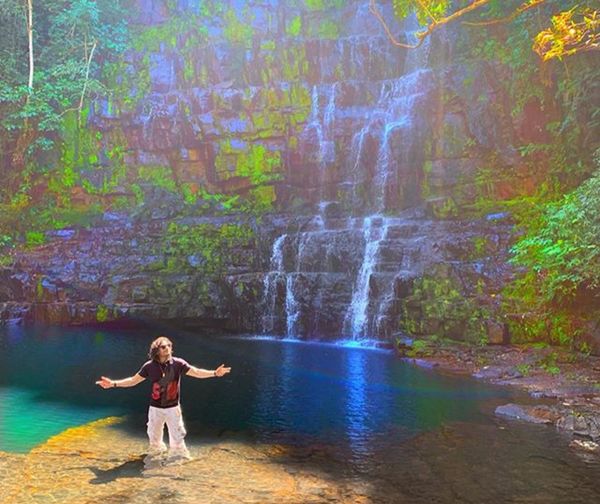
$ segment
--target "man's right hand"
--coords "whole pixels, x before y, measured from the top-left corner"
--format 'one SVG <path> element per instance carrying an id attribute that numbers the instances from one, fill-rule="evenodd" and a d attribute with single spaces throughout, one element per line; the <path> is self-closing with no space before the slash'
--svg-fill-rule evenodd
<path id="1" fill-rule="evenodd" d="M 95 382 L 96 384 L 105 389 L 112 388 L 114 387 L 114 382 L 110 378 L 103 376 L 102 375 L 101 379 Z"/>

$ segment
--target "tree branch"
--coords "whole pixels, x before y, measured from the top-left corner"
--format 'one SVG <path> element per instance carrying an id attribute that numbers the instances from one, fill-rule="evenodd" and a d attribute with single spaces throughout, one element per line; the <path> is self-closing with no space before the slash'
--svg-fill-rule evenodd
<path id="1" fill-rule="evenodd" d="M 369 5 L 369 10 L 377 19 L 380 23 L 384 29 L 388 38 L 393 45 L 404 48 L 411 49 L 416 48 L 420 46 L 423 40 L 422 38 L 416 45 L 405 44 L 399 41 L 394 37 L 389 28 L 385 20 L 384 20 L 375 3 L 375 0 L 370 0 Z"/>
<path id="2" fill-rule="evenodd" d="M 464 21 L 461 23 L 470 26 L 487 26 L 497 24 L 510 22 L 524 12 L 545 2 L 547 0 L 530 0 L 524 3 L 516 9 L 513 13 L 508 16 L 501 18 L 494 19 L 485 21 L 474 22 Z"/>
<path id="3" fill-rule="evenodd" d="M 399 41 L 394 37 L 385 21 L 377 8 L 375 0 L 370 0 L 369 5 L 369 10 L 378 20 L 382 25 L 390 42 L 396 46 L 409 49 L 413 49 L 418 47 L 422 44 L 426 37 L 430 35 L 433 31 L 442 26 L 488 3 L 491 0 L 475 0 L 470 4 L 446 17 L 436 20 L 431 16 L 433 21 L 428 25 L 426 29 L 416 34 L 416 35 L 419 40 L 416 44 L 406 44 Z"/>
<path id="4" fill-rule="evenodd" d="M 94 42 L 89 55 L 86 66 L 86 71 L 84 83 L 78 109 L 79 111 L 79 117 L 80 119 L 82 109 L 87 86 L 89 78 L 90 68 L 93 57 L 94 52 L 97 45 L 97 40 L 94 40 Z"/>
<path id="5" fill-rule="evenodd" d="M 29 78 L 28 82 L 29 94 L 31 94 L 33 90 L 34 65 L 33 46 L 33 33 L 32 4 L 32 0 L 28 0 L 27 5 L 27 29 L 28 37 L 29 59 Z"/>

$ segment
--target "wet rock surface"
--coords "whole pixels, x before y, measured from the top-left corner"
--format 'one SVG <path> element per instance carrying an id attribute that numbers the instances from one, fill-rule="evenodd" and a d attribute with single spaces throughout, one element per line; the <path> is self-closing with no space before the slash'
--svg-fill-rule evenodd
<path id="1" fill-rule="evenodd" d="M 480 288 L 495 292 L 510 273 L 503 250 L 509 240 L 509 224 L 483 221 L 438 221 L 427 219 L 421 210 L 413 210 L 400 217 L 345 218 L 341 217 L 276 215 L 263 219 L 260 228 L 253 225 L 253 235 L 245 242 L 212 251 L 210 257 L 218 257 L 218 268 L 209 265 L 203 250 L 179 250 L 172 246 L 171 226 L 206 226 L 216 230 L 251 225 L 240 216 L 145 220 L 134 222 L 107 221 L 102 227 L 48 235 L 48 243 L 33 250 L 18 250 L 13 257 L 13 265 L 0 270 L 4 282 L 0 294 L 0 323 L 93 324 L 118 321 L 171 321 L 191 327 L 211 328 L 239 332 L 263 332 L 308 338 L 336 338 L 351 336 L 358 325 L 363 333 L 386 340 L 396 329 L 405 311 L 414 319 L 424 319 L 424 303 L 438 303 L 427 293 L 412 297 L 415 279 L 433 272 L 446 284 L 462 285 L 464 298 L 475 302 Z M 461 297 L 452 312 L 431 317 L 421 329 L 424 333 L 447 320 L 470 316 Z M 485 253 L 475 251 L 474 242 L 483 239 L 490 247 Z M 462 339 L 458 325 L 453 332 Z"/>
<path id="2" fill-rule="evenodd" d="M 308 338 L 363 336 L 386 339 L 397 329 L 404 314 L 421 321 L 428 301 L 414 296 L 407 305 L 415 279 L 442 263 L 450 266 L 440 276 L 464 287 L 459 293 L 469 301 L 491 303 L 507 276 L 511 229 L 507 223 L 460 219 L 482 196 L 479 180 L 486 166 L 499 167 L 485 177 L 487 188 L 501 200 L 517 195 L 535 170 L 524 170 L 515 146 L 522 120 L 511 117 L 507 68 L 459 56 L 455 32 L 439 29 L 416 51 L 400 51 L 390 43 L 364 1 L 352 0 L 327 9 L 281 1 L 262 3 L 225 2 L 225 12 L 202 20 L 211 33 L 207 43 L 195 44 L 192 31 L 170 33 L 170 44 L 137 44 L 123 73 L 147 77 L 147 92 L 135 97 L 136 107 L 127 108 L 124 96 L 93 100 L 87 127 L 97 132 L 100 164 L 82 172 L 82 180 L 97 191 L 118 167 L 110 165 L 111 151 L 125 152 L 126 176 L 107 198 L 143 199 L 127 212 L 106 211 L 103 223 L 86 230 L 66 229 L 48 233 L 46 246 L 20 252 L 14 266 L 0 272 L 0 321 L 91 324 L 115 320 L 179 320 L 187 325 L 245 332 L 259 331 Z M 183 187 L 243 197 L 257 188 L 272 191 L 274 215 L 265 215 L 252 247 L 229 247 L 212 254 L 226 258 L 218 275 L 201 273 L 206 261 L 196 249 L 178 258 L 163 236 L 169 222 L 219 210 L 218 205 L 198 196 L 193 204 L 181 199 Z M 180 15 L 195 16 L 200 8 L 192 2 L 140 1 L 137 22 L 148 29 L 166 26 Z M 458 299 L 451 313 L 431 315 L 420 330 L 424 335 L 440 332 L 461 339 L 469 309 Z M 419 28 L 412 19 L 399 26 L 388 2 L 380 6 L 393 30 L 409 41 Z M 227 39 L 228 18 L 252 28 L 246 45 Z M 274 179 L 262 188 L 248 174 L 248 166 L 272 165 Z M 276 244 L 284 235 L 281 264 L 272 265 Z M 320 34 L 322 21 L 337 32 L 334 38 Z M 79 187 L 79 196 L 90 205 L 95 195 Z M 499 329 L 490 324 L 489 340 L 498 343 Z M 291 19 L 303 26 L 294 36 L 288 28 Z M 222 217 L 204 220 L 221 226 Z"/>
<path id="3" fill-rule="evenodd" d="M 156 501 L 177 503 L 214 502 L 287 502 L 291 503 L 348 502 L 368 502 L 363 488 L 348 479 L 335 480 L 332 476 L 297 464 L 305 457 L 319 458 L 318 450 L 295 454 L 280 446 L 254 446 L 242 443 L 230 442 L 191 448 L 192 460 L 185 463 L 167 460 L 158 466 L 144 465 L 146 442 L 143 438 L 134 439 L 111 427 L 119 422 L 115 417 L 65 431 L 25 455 L 3 454 L 0 460 L 3 502 L 12 504 L 34 502 L 88 503 L 121 502 L 143 503 Z"/>
<path id="4" fill-rule="evenodd" d="M 594 446 L 580 442 L 582 449 L 556 433 L 521 424 L 507 429 L 502 422 L 495 424 L 458 423 L 420 434 L 408 441 L 398 443 L 391 437 L 385 450 L 372 453 L 369 464 L 362 468 L 351 467 L 353 457 L 327 445 L 265 445 L 231 440 L 215 441 L 199 446 L 191 446 L 193 460 L 183 464 L 165 464 L 158 467 L 144 467 L 146 439 L 133 437 L 118 428 L 119 419 L 109 418 L 66 431 L 26 454 L 0 454 L 0 486 L 5 504 L 45 503 L 144 503 L 157 501 L 178 504 L 230 502 L 249 503 L 376 503 L 421 504 L 433 502 L 444 504 L 479 502 L 578 503 L 596 502 L 600 495 L 597 475 L 600 468 Z"/>
<path id="5" fill-rule="evenodd" d="M 445 348 L 431 348 L 428 354 L 413 359 L 416 364 L 435 368 L 441 372 L 468 374 L 495 384 L 512 386 L 526 391 L 531 398 L 530 403 L 501 405 L 496 408 L 495 413 L 499 417 L 533 423 L 551 425 L 562 431 L 574 436 L 584 438 L 595 444 L 600 438 L 600 357 L 576 355 L 561 349 L 504 346 L 472 348 L 449 345 Z M 410 351 L 411 346 L 405 342 L 401 350 L 405 354 Z M 584 450 L 590 447 L 577 442 L 573 446 Z M 544 402 L 540 404 L 530 404 L 536 400 Z"/>

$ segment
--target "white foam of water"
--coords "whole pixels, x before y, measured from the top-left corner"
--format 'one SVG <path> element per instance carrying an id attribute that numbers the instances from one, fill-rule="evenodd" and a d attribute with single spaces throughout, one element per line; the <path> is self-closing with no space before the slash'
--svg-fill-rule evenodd
<path id="1" fill-rule="evenodd" d="M 351 335 L 354 340 L 365 337 L 368 326 L 369 285 L 371 276 L 378 257 L 379 249 L 381 241 L 386 238 L 387 230 L 387 224 L 384 218 L 377 216 L 365 218 L 363 224 L 363 232 L 365 243 L 365 250 L 361 267 L 358 273 L 353 292 L 352 300 L 346 315 L 344 324 L 345 332 Z M 381 224 L 377 225 L 374 220 L 382 220 Z"/>

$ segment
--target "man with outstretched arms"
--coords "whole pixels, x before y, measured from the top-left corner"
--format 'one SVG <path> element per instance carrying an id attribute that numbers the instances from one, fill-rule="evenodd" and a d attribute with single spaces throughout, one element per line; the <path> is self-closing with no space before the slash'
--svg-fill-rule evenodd
<path id="1" fill-rule="evenodd" d="M 172 356 L 173 344 L 166 336 L 160 336 L 151 343 L 149 353 L 149 359 L 135 375 L 117 381 L 104 376 L 95 383 L 105 389 L 121 387 L 134 387 L 149 377 L 152 386 L 150 405 L 148 415 L 147 432 L 149 439 L 151 455 L 161 454 L 167 450 L 163 440 L 164 426 L 166 422 L 169 435 L 169 455 L 175 457 L 190 458 L 184 439 L 186 434 L 181 412 L 180 399 L 180 381 L 183 374 L 199 379 L 221 377 L 230 372 L 231 368 L 220 365 L 216 370 L 208 370 L 195 367 L 189 364 L 183 359 Z"/>

